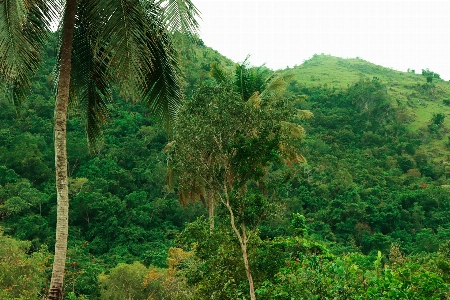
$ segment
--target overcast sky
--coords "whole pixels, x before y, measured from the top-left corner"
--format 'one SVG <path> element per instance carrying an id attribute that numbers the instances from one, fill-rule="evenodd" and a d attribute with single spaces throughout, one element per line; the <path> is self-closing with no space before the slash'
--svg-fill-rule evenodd
<path id="1" fill-rule="evenodd" d="M 299 65 L 314 54 L 322 53 L 345 58 L 359 57 L 376 64 L 402 71 L 413 68 L 418 73 L 427 68 L 441 75 L 443 79 L 450 80 L 450 0 L 442 1 L 385 1 L 363 0 L 356 1 L 282 0 L 192 0 L 201 12 L 200 29 L 200 36 L 207 46 L 211 47 L 236 62 L 242 62 L 249 53 L 251 57 L 250 62 L 254 65 L 266 64 L 269 68 L 276 69 Z"/>

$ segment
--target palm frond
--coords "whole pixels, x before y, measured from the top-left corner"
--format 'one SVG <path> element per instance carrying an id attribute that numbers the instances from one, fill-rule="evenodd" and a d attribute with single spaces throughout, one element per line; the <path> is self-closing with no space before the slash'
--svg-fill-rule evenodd
<path id="1" fill-rule="evenodd" d="M 242 64 L 237 64 L 235 71 L 235 86 L 237 87 L 237 91 L 241 94 L 242 101 L 246 101 L 252 96 L 254 92 L 262 92 L 266 87 L 266 79 L 268 69 L 263 66 L 257 67 L 250 67 L 248 60 L 250 56 L 247 57 Z"/>
<path id="2" fill-rule="evenodd" d="M 271 76 L 269 81 L 265 81 L 267 82 L 264 90 L 261 94 L 261 98 L 265 98 L 272 94 L 280 93 L 286 89 L 287 85 L 287 83 L 283 77 L 275 74 Z"/>
<path id="3" fill-rule="evenodd" d="M 163 9 L 163 23 L 165 27 L 170 31 L 168 32 L 180 31 L 184 33 L 193 33 L 197 32 L 199 25 L 196 18 L 200 16 L 200 13 L 191 0 L 159 0 L 157 5 Z"/>
<path id="4" fill-rule="evenodd" d="M 254 92 L 254 94 L 248 99 L 247 104 L 250 105 L 255 108 L 259 108 L 262 100 L 260 96 L 259 92 Z"/>
<path id="5" fill-rule="evenodd" d="M 94 48 L 103 50 L 97 51 L 99 61 L 106 65 L 111 75 L 111 79 L 116 79 L 120 85 L 121 93 L 132 100 L 144 100 L 152 111 L 159 116 L 164 116 L 168 128 L 171 121 L 175 116 L 182 98 L 181 85 L 176 52 L 164 25 L 164 14 L 158 5 L 144 5 L 144 2 L 137 0 L 92 0 L 88 10 L 91 22 L 98 25 L 93 29 L 97 38 Z"/>
<path id="6" fill-rule="evenodd" d="M 297 109 L 296 111 L 295 118 L 298 120 L 305 120 L 310 119 L 314 117 L 314 115 L 311 111 L 307 110 L 303 110 Z"/>
<path id="7" fill-rule="evenodd" d="M 230 82 L 230 78 L 232 78 L 232 75 L 227 73 L 222 67 L 220 67 L 218 63 L 214 62 L 210 64 L 210 74 L 217 82 L 218 83 L 226 83 Z"/>
<path id="8" fill-rule="evenodd" d="M 110 91 L 108 87 L 110 82 L 107 71 L 107 57 L 102 54 L 103 48 L 94 48 L 95 39 L 92 35 L 93 31 L 88 12 L 89 5 L 79 2 L 78 14 L 76 18 L 73 47 L 71 74 L 70 98 L 71 104 L 76 105 L 80 114 L 84 117 L 89 146 L 93 148 L 98 147 L 102 139 L 102 127 L 106 122 L 110 115 L 108 108 L 106 103 L 110 97 Z M 97 58 L 102 56 L 102 60 Z"/>
<path id="9" fill-rule="evenodd" d="M 42 58 L 40 54 L 44 46 L 50 26 L 50 22 L 54 17 L 56 4 L 55 1 L 31 0 L 27 1 L 23 0 L 5 0 L 0 2 L 0 73 L 5 81 L 9 97 L 17 107 L 26 98 L 31 83 L 31 79 L 40 65 Z"/>
<path id="10" fill-rule="evenodd" d="M 181 72 L 179 68 L 178 54 L 174 46 L 168 33 L 181 32 L 189 35 L 196 32 L 198 28 L 198 24 L 195 18 L 199 16 L 199 12 L 190 0 L 158 0 L 154 6 L 146 6 L 147 20 L 150 30 L 146 33 L 147 41 L 146 45 L 151 54 L 150 59 L 151 68 L 146 74 L 145 78 L 146 82 L 149 86 L 143 88 L 143 99 L 151 110 L 158 116 L 163 117 L 166 129 L 170 130 L 175 119 L 183 97 L 181 79 Z"/>
<path id="11" fill-rule="evenodd" d="M 147 15 L 139 0 L 92 0 L 89 5 L 89 18 L 91 23 L 96 25 L 92 30 L 97 39 L 94 48 L 99 49 L 103 48 L 99 60 L 104 61 L 108 66 L 116 80 L 119 82 L 122 94 L 135 101 L 143 97 L 141 90 L 147 86 L 146 75 L 149 69 L 152 65 L 151 53 L 148 47 L 148 38 L 147 34 L 149 28 Z"/>
<path id="12" fill-rule="evenodd" d="M 183 97 L 180 76 L 181 72 L 178 67 L 176 52 L 167 35 L 159 30 L 162 29 L 155 28 L 153 33 L 147 33 L 150 35 L 155 35 L 159 38 L 153 38 L 149 37 L 149 48 L 151 51 L 151 64 L 152 68 L 146 73 L 145 79 L 147 83 L 152 84 L 143 90 L 143 99 L 151 110 L 158 116 L 164 117 L 165 125 L 166 129 L 170 129 L 173 121 L 175 119 Z"/>
<path id="13" fill-rule="evenodd" d="M 300 139 L 304 137 L 306 132 L 305 132 L 304 128 L 300 125 L 285 121 L 282 121 L 281 123 L 282 131 L 289 136 L 295 138 Z"/>

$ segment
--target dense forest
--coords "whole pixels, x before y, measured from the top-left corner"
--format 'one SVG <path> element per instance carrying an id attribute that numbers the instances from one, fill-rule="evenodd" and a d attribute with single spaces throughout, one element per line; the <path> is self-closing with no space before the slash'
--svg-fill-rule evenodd
<path id="1" fill-rule="evenodd" d="M 450 299 L 450 134 L 447 117 L 450 112 L 450 85 L 430 70 L 400 72 L 374 65 L 361 59 L 343 59 L 325 55 L 316 55 L 293 68 L 277 71 L 233 62 L 203 44 L 202 40 L 178 38 L 184 77 L 185 101 L 173 130 L 166 131 L 143 103 L 127 103 L 118 87 L 112 91 L 114 101 L 108 104 L 112 116 L 104 129 L 102 146 L 97 149 L 88 148 L 83 117 L 73 108 L 69 110 L 67 142 L 68 146 L 70 214 L 69 219 L 69 245 L 64 285 L 65 299 L 249 299 L 249 288 L 257 299 Z M 45 63 L 35 78 L 27 101 L 16 107 L 0 94 L 0 299 L 40 299 L 47 293 L 55 237 L 56 209 L 53 138 L 55 44 L 55 40 L 47 45 Z"/>

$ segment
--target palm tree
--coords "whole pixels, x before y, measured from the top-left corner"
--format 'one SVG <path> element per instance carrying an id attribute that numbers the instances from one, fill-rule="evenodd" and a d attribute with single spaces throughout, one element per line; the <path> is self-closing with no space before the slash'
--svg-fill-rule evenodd
<path id="1" fill-rule="evenodd" d="M 26 98 L 33 75 L 38 68 L 44 43 L 55 20 L 60 20 L 60 43 L 57 68 L 57 91 L 55 109 L 55 125 L 54 129 L 57 202 L 57 219 L 55 253 L 52 277 L 48 299 L 61 299 L 66 256 L 68 231 L 68 210 L 69 206 L 66 143 L 66 121 L 68 105 L 72 101 L 85 117 L 87 135 L 90 146 L 95 147 L 101 139 L 101 130 L 109 115 L 106 103 L 110 95 L 109 90 L 112 83 L 118 84 L 122 94 L 133 100 L 144 100 L 153 112 L 164 117 L 167 125 L 176 112 L 182 97 L 181 87 L 176 52 L 171 41 L 171 33 L 178 31 L 185 33 L 193 33 L 198 25 L 195 19 L 199 12 L 190 0 L 69 0 L 65 1 L 53 0 L 2 0 L 0 4 L 0 75 L 5 83 L 11 99 L 16 106 Z"/>

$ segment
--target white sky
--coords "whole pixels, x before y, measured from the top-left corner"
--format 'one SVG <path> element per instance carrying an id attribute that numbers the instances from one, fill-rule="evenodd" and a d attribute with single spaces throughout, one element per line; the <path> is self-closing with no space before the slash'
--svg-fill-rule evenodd
<path id="1" fill-rule="evenodd" d="M 314 54 L 322 53 L 345 58 L 359 57 L 376 64 L 402 71 L 412 68 L 418 73 L 427 68 L 439 74 L 446 80 L 450 80 L 450 0 L 442 1 L 423 0 L 419 1 L 381 1 L 369 0 L 349 1 L 337 0 L 333 1 L 313 0 L 192 0 L 201 13 L 200 28 L 200 38 L 210 47 L 236 62 L 241 62 L 250 54 L 250 62 L 254 65 L 266 64 L 269 68 L 276 69 L 299 65 Z"/>

